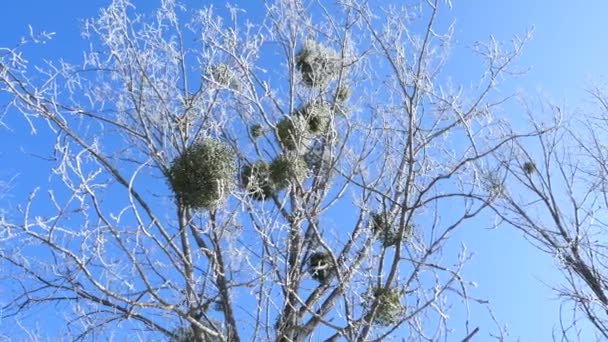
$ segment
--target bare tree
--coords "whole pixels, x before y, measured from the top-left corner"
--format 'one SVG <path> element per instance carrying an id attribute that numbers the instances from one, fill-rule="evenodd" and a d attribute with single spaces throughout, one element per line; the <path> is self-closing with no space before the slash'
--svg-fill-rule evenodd
<path id="1" fill-rule="evenodd" d="M 496 198 L 492 204 L 502 221 L 520 230 L 540 250 L 554 257 L 558 267 L 564 275 L 564 283 L 551 285 L 563 301 L 558 330 L 554 334 L 555 340 L 579 340 L 581 332 L 594 330 L 598 340 L 605 340 L 608 336 L 608 305 L 606 257 L 607 247 L 605 236 L 607 225 L 603 212 L 607 206 L 607 142 L 605 137 L 608 110 L 606 93 L 595 87 L 590 93 L 596 102 L 595 110 L 576 111 L 576 115 L 569 115 L 563 107 L 545 104 L 543 109 L 549 120 L 543 124 L 538 117 L 531 120 L 536 130 L 546 132 L 533 139 L 518 141 L 512 149 L 496 154 L 496 159 L 503 168 L 495 179 L 497 185 Z M 547 131 L 546 127 L 554 127 Z"/>
<path id="2" fill-rule="evenodd" d="M 2 309 L 3 316 L 18 321 L 28 308 L 63 304 L 70 339 L 131 335 L 142 340 L 164 336 L 176 341 L 249 340 L 303 341 L 309 339 L 374 341 L 397 335 L 407 340 L 439 340 L 453 331 L 447 311 L 456 301 L 475 302 L 467 293 L 470 284 L 459 275 L 468 255 L 443 255 L 443 249 L 451 233 L 486 207 L 489 199 L 483 184 L 487 157 L 516 139 L 492 113 L 509 98 L 492 91 L 512 70 L 511 65 L 527 39 L 516 39 L 508 47 L 492 40 L 474 46 L 483 69 L 473 89 L 449 82 L 443 70 L 450 46 L 452 26 L 441 33 L 436 24 L 438 13 L 450 5 L 436 0 L 380 9 L 364 2 L 342 0 L 333 5 L 281 0 L 266 4 L 266 16 L 259 25 L 242 21 L 239 8 L 228 7 L 229 16 L 219 17 L 209 8 L 191 12 L 172 0 L 165 0 L 153 15 L 138 14 L 127 0 L 116 0 L 95 19 L 85 22 L 84 35 L 92 45 L 81 66 L 58 61 L 31 69 L 21 57 L 21 47 L 4 49 L 0 65 L 0 90 L 11 96 L 11 108 L 19 110 L 34 128 L 54 131 L 52 181 L 34 190 L 17 220 L 2 223 L 2 235 L 10 237 L 0 253 L 4 269 L 10 269 L 12 301 Z M 468 340 L 480 330 L 467 324 L 462 337 Z"/>

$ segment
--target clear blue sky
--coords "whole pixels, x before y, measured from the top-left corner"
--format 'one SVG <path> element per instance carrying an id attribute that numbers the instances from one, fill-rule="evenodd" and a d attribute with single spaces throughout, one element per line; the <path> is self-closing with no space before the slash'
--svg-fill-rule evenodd
<path id="1" fill-rule="evenodd" d="M 575 106 L 584 100 L 584 89 L 593 81 L 602 81 L 608 73 L 606 35 L 608 31 L 608 3 L 604 0 L 575 1 L 525 0 L 495 1 L 482 0 L 454 1 L 454 10 L 441 18 L 448 21 L 455 17 L 456 32 L 452 61 L 449 65 L 449 75 L 462 82 L 475 82 L 476 59 L 468 52 L 474 41 L 486 39 L 491 33 L 499 40 L 509 40 L 513 35 L 534 27 L 534 38 L 527 46 L 519 63 L 522 69 L 530 68 L 529 72 L 504 86 L 505 93 L 516 88 L 533 96 L 539 89 L 559 103 Z M 537 341 L 550 341 L 553 326 L 557 324 L 559 303 L 554 294 L 543 282 L 552 283 L 560 279 L 552 260 L 529 245 L 520 234 L 505 227 L 497 230 L 486 230 L 489 217 L 484 216 L 457 233 L 451 243 L 462 241 L 475 256 L 465 269 L 465 275 L 480 285 L 472 295 L 490 300 L 496 316 L 501 323 L 508 325 L 511 334 L 508 340 Z M 61 57 L 74 62 L 78 61 L 86 44 L 79 38 L 80 19 L 94 16 L 100 7 L 108 3 L 103 0 L 58 0 L 52 1 L 21 0 L 3 1 L 0 7 L 0 46 L 12 46 L 28 33 L 28 24 L 36 29 L 56 32 L 55 39 L 44 46 L 38 46 L 31 50 L 30 59 L 34 62 L 42 58 L 53 59 Z M 9 117 L 8 122 L 13 130 L 0 129 L 3 143 L 0 147 L 0 179 L 10 178 L 18 169 L 20 174 L 15 183 L 13 200 L 18 201 L 37 183 L 43 182 L 49 175 L 36 172 L 44 162 L 31 157 L 32 143 L 48 144 L 48 137 L 41 135 L 32 137 L 23 122 Z M 247 9 L 252 17 L 259 16 L 260 0 L 234 1 Z M 493 329 L 487 321 L 472 322 L 472 326 L 480 325 L 481 330 Z M 207 4 L 211 1 L 184 1 L 190 7 Z M 156 1 L 134 1 L 139 6 L 148 6 Z M 220 8 L 224 1 L 214 1 Z"/>

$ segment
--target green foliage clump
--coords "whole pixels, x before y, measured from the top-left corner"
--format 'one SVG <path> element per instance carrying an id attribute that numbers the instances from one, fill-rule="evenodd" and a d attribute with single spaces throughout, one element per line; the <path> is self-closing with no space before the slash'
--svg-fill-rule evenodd
<path id="1" fill-rule="evenodd" d="M 245 165 L 242 169 L 241 174 L 241 180 L 244 188 L 247 192 L 248 195 L 257 200 L 264 200 L 270 198 L 275 192 L 275 187 L 270 178 L 270 169 L 268 164 L 263 161 L 259 161 L 252 164 Z"/>
<path id="2" fill-rule="evenodd" d="M 329 279 L 335 270 L 331 256 L 327 253 L 323 252 L 316 252 L 311 254 L 308 260 L 309 270 L 311 274 L 312 278 L 320 282 L 324 282 Z"/>
<path id="3" fill-rule="evenodd" d="M 294 151 L 310 143 L 314 137 L 326 132 L 330 124 L 332 117 L 332 108 L 325 102 L 319 101 L 315 101 L 305 105 L 296 111 L 290 116 L 282 119 L 276 126 L 278 139 L 282 147 L 290 151 Z"/>
<path id="4" fill-rule="evenodd" d="M 329 125 L 331 118 L 331 109 L 329 105 L 324 102 L 316 101 L 306 105 L 297 111 L 297 115 L 301 116 L 307 124 L 308 133 L 309 132 L 312 134 L 319 134 L 325 132 L 325 131 Z"/>
<path id="5" fill-rule="evenodd" d="M 170 338 L 169 342 L 196 342 L 201 340 L 207 342 L 220 342 L 222 341 L 220 337 L 216 336 L 203 332 L 201 338 L 196 338 L 194 331 L 191 327 L 180 327 L 175 330 Z"/>
<path id="6" fill-rule="evenodd" d="M 391 220 L 387 213 L 379 213 L 375 212 L 371 214 L 370 227 L 372 231 L 382 243 L 384 247 L 389 247 L 395 245 L 399 242 L 397 229 L 391 224 Z M 411 232 L 411 226 L 407 226 L 404 234 L 407 234 Z"/>
<path id="7" fill-rule="evenodd" d="M 337 89 L 336 92 L 336 100 L 339 102 L 343 102 L 347 101 L 350 97 L 351 93 L 351 87 L 345 84 L 341 84 Z"/>
<path id="8" fill-rule="evenodd" d="M 211 139 L 205 139 L 193 144 L 172 162 L 169 178 L 170 185 L 179 203 L 194 208 L 212 209 L 221 203 L 234 187 L 234 180 L 236 172 L 234 151 L 224 143 Z"/>
<path id="9" fill-rule="evenodd" d="M 250 133 L 253 138 L 257 138 L 263 135 L 264 134 L 264 130 L 262 126 L 259 124 L 255 124 L 250 127 Z"/>
<path id="10" fill-rule="evenodd" d="M 340 59 L 334 51 L 319 44 L 311 40 L 306 40 L 296 57 L 296 67 L 301 73 L 303 82 L 307 87 L 320 88 L 324 88 L 339 75 L 341 66 Z"/>
<path id="11" fill-rule="evenodd" d="M 530 175 L 534 173 L 536 169 L 536 167 L 534 163 L 532 162 L 525 162 L 522 168 L 526 174 Z"/>
<path id="12" fill-rule="evenodd" d="M 370 223 L 371 229 L 374 234 L 382 243 L 384 247 L 388 247 L 394 245 L 398 242 L 398 237 L 393 226 L 391 224 L 390 219 L 386 213 L 379 213 L 375 212 L 371 214 L 371 218 Z"/>
<path id="13" fill-rule="evenodd" d="M 297 178 L 305 177 L 307 168 L 305 163 L 300 156 L 293 155 L 288 156 L 280 156 L 274 159 L 269 168 L 270 170 L 270 177 L 276 188 L 284 188 L 289 185 L 289 182 L 292 177 Z"/>
<path id="14" fill-rule="evenodd" d="M 194 342 L 197 340 L 193 331 L 190 327 L 183 327 L 176 329 L 170 339 L 170 342 Z"/>
<path id="15" fill-rule="evenodd" d="M 484 184 L 489 196 L 492 198 L 495 198 L 501 196 L 505 193 L 505 188 L 501 180 L 494 174 L 488 174 L 483 178 Z"/>
<path id="16" fill-rule="evenodd" d="M 229 66 L 223 63 L 219 63 L 221 64 L 212 65 L 208 67 L 207 73 L 207 77 L 209 78 L 218 84 L 225 87 L 231 85 L 234 79 L 233 75 L 229 68 Z"/>
<path id="17" fill-rule="evenodd" d="M 303 143 L 306 138 L 306 133 L 302 127 L 303 125 L 299 117 L 289 117 L 281 120 L 276 126 L 278 138 L 283 148 L 287 149 L 292 151 L 297 149 Z"/>
<path id="18" fill-rule="evenodd" d="M 387 289 L 378 285 L 377 287 L 371 288 L 367 296 L 367 300 L 371 302 L 376 300 L 378 303 L 373 321 L 373 323 L 382 326 L 388 326 L 397 322 L 404 313 L 405 312 L 405 308 L 401 301 L 402 292 L 395 288 L 391 288 Z"/>
<path id="19" fill-rule="evenodd" d="M 302 159 L 296 156 L 289 158 L 285 156 L 281 156 L 276 158 L 269 164 L 263 161 L 259 161 L 252 164 L 246 165 L 242 168 L 241 175 L 241 182 L 248 195 L 257 200 L 266 200 L 279 191 L 286 189 L 292 176 L 298 178 L 306 176 L 306 166 Z"/>

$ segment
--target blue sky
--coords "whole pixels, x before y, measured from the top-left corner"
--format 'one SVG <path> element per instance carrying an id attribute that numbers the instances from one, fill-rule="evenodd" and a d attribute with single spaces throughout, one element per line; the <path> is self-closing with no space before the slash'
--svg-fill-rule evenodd
<path id="1" fill-rule="evenodd" d="M 521 66 L 531 68 L 519 86 L 530 92 L 539 89 L 546 91 L 555 100 L 566 98 L 572 102 L 578 102 L 589 82 L 600 80 L 608 74 L 608 65 L 604 62 L 608 51 L 608 46 L 605 42 L 605 36 L 608 29 L 608 22 L 604 19 L 608 9 L 608 4 L 604 1 L 587 1 L 583 4 L 579 2 L 553 1 L 517 1 L 462 1 L 455 4 L 456 30 L 459 36 L 458 42 L 464 45 L 472 38 L 483 38 L 491 34 L 501 40 L 507 40 L 515 33 L 523 33 L 526 29 L 534 27 L 533 41 L 526 48 L 520 62 Z"/>
<path id="2" fill-rule="evenodd" d="M 460 82 L 475 82 L 476 60 L 469 52 L 475 40 L 482 40 L 493 34 L 498 40 L 509 40 L 515 34 L 521 34 L 534 26 L 533 40 L 527 45 L 518 63 L 522 69 L 529 69 L 527 74 L 503 85 L 505 93 L 517 89 L 533 97 L 539 91 L 558 103 L 566 103 L 573 107 L 584 104 L 584 90 L 593 82 L 602 82 L 608 74 L 606 59 L 608 48 L 605 37 L 608 32 L 608 2 L 599 0 L 585 2 L 537 0 L 533 1 L 519 0 L 503 1 L 472 0 L 468 1 L 454 1 L 454 10 L 441 19 L 446 21 L 455 20 L 455 37 L 452 60 L 447 73 Z M 484 216 L 458 232 L 450 243 L 461 241 L 475 256 L 465 269 L 465 275 L 480 285 L 473 295 L 489 299 L 499 322 L 508 326 L 511 335 L 508 340 L 537 341 L 550 340 L 552 329 L 557 322 L 559 305 L 554 293 L 542 282 L 553 283 L 561 279 L 552 260 L 528 244 L 519 233 L 506 227 L 495 230 L 487 230 L 489 216 Z M 87 44 L 79 38 L 80 19 L 94 16 L 107 1 L 97 0 L 78 1 L 72 0 L 41 1 L 37 0 L 4 1 L 0 8 L 0 47 L 13 46 L 21 36 L 29 34 L 28 24 L 36 30 L 44 30 L 56 33 L 55 39 L 45 45 L 26 50 L 32 62 L 61 57 L 76 63 Z M 14 184 L 13 199 L 17 203 L 37 183 L 45 181 L 48 175 L 37 172 L 45 161 L 31 156 L 32 146 L 48 144 L 49 135 L 30 135 L 28 126 L 16 117 L 8 116 L 7 121 L 11 129 L 1 129 L 0 134 L 4 143 L 0 150 L 0 178 L 10 178 L 18 169 L 19 175 Z M 252 0 L 234 2 L 246 8 L 252 18 L 260 15 L 260 2 Z M 210 1 L 183 1 L 190 7 L 206 4 Z M 483 331 L 494 329 L 485 321 L 478 324 Z M 139 6 L 149 6 L 152 1 L 134 1 Z M 221 8 L 223 1 L 213 1 Z"/>

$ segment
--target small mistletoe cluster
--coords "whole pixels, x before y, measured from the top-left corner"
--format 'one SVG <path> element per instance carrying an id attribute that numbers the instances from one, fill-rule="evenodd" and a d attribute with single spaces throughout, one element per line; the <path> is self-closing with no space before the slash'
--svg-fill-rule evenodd
<path id="1" fill-rule="evenodd" d="M 347 85 L 342 84 L 338 87 L 336 91 L 336 100 L 339 102 L 344 102 L 348 100 L 351 94 L 351 88 Z"/>
<path id="2" fill-rule="evenodd" d="M 254 139 L 259 137 L 263 135 L 264 133 L 264 128 L 259 124 L 255 124 L 250 127 L 250 133 L 251 135 Z"/>
<path id="3" fill-rule="evenodd" d="M 187 342 L 196 341 L 193 330 L 189 327 L 183 327 L 176 329 L 170 339 L 171 342 Z"/>
<path id="4" fill-rule="evenodd" d="M 333 262 L 331 257 L 328 253 L 322 252 L 315 252 L 308 258 L 309 271 L 311 274 L 312 278 L 322 283 L 326 281 L 330 278 L 334 271 L 334 267 Z"/>
<path id="5" fill-rule="evenodd" d="M 309 137 L 307 133 L 305 120 L 300 116 L 292 116 L 282 119 L 276 126 L 277 135 L 281 146 L 285 149 L 291 151 L 296 151 L 308 141 Z"/>
<path id="6" fill-rule="evenodd" d="M 270 198 L 278 192 L 286 188 L 289 184 L 291 177 L 299 178 L 304 176 L 306 172 L 306 166 L 304 162 L 301 158 L 289 158 L 285 156 L 280 156 L 274 160 L 269 164 L 263 161 L 258 161 L 252 164 L 246 165 L 242 168 L 241 175 L 241 182 L 248 195 L 257 200 L 262 201 Z"/>
<path id="7" fill-rule="evenodd" d="M 170 338 L 169 342 L 193 342 L 202 340 L 208 342 L 220 342 L 221 338 L 204 332 L 200 333 L 203 335 L 197 337 L 191 327 L 180 327 L 175 330 Z M 221 322 L 213 322 L 213 326 L 221 326 Z"/>
<path id="8" fill-rule="evenodd" d="M 204 139 L 191 145 L 179 156 L 173 160 L 169 173 L 169 183 L 179 202 L 189 207 L 199 209 L 211 209 L 221 203 L 234 187 L 234 179 L 236 172 L 234 151 L 224 143 L 211 139 Z"/>
<path id="9" fill-rule="evenodd" d="M 341 66 L 340 58 L 334 51 L 319 44 L 311 40 L 306 40 L 296 57 L 296 67 L 301 73 L 304 84 L 309 87 L 320 88 L 324 88 L 339 75 Z"/>
<path id="10" fill-rule="evenodd" d="M 309 145 L 313 141 L 315 137 L 321 135 L 326 132 L 332 119 L 332 110 L 328 103 L 321 101 L 316 101 L 305 105 L 301 108 L 295 111 L 294 115 L 284 118 L 277 124 L 277 133 L 278 139 L 282 147 L 290 151 L 295 151 L 299 150 L 303 147 Z"/>
<path id="11" fill-rule="evenodd" d="M 532 162 L 525 162 L 522 167 L 523 171 L 527 174 L 529 175 L 533 174 L 536 170 L 536 167 L 534 163 Z"/>
<path id="12" fill-rule="evenodd" d="M 371 214 L 370 225 L 370 229 L 374 234 L 382 243 L 383 247 L 389 247 L 398 244 L 398 233 L 395 227 L 391 224 L 391 220 L 386 212 L 381 213 L 374 212 Z M 411 228 L 412 227 L 408 226 L 405 233 L 411 232 Z"/>
<path id="13" fill-rule="evenodd" d="M 207 78 L 221 87 L 227 87 L 238 88 L 238 83 L 235 75 L 228 65 L 223 63 L 218 63 L 220 64 L 210 65 L 207 69 L 206 74 Z"/>
<path id="14" fill-rule="evenodd" d="M 405 312 L 405 308 L 401 301 L 401 291 L 397 288 L 391 288 L 387 289 L 379 286 L 371 288 L 366 297 L 368 301 L 378 300 L 378 304 L 374 318 L 372 323 L 383 326 L 388 326 L 397 322 L 404 313 Z"/>
<path id="15" fill-rule="evenodd" d="M 319 134 L 324 133 L 329 126 L 331 118 L 331 108 L 326 102 L 322 101 L 316 101 L 306 105 L 297 111 L 295 115 L 301 116 L 306 123 L 306 127 L 308 131 L 312 134 Z"/>

